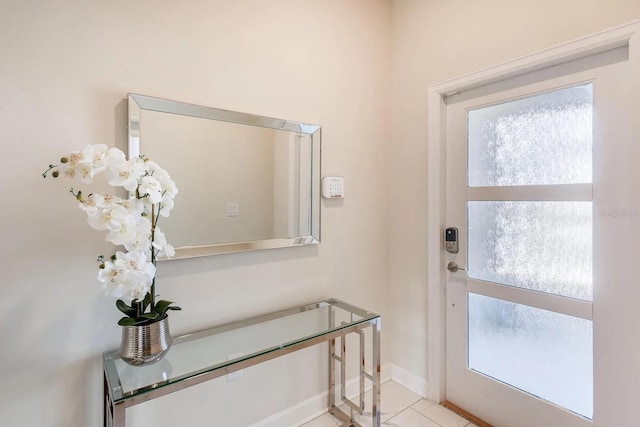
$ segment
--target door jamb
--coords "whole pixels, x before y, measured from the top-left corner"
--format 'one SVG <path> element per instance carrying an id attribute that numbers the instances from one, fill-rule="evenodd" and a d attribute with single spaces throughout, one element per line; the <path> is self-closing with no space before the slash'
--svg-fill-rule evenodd
<path id="1" fill-rule="evenodd" d="M 442 235 L 444 228 L 446 197 L 445 191 L 446 97 L 471 89 L 584 57 L 610 50 L 619 47 L 631 45 L 630 41 L 640 30 L 640 19 L 626 24 L 581 38 L 529 55 L 440 83 L 430 86 L 428 90 L 427 191 L 427 233 L 430 237 L 427 242 L 428 324 L 427 374 L 428 378 L 427 397 L 439 403 L 445 399 L 446 384 L 445 371 L 445 316 L 446 310 L 444 252 Z M 630 50 L 629 59 L 634 59 Z"/>

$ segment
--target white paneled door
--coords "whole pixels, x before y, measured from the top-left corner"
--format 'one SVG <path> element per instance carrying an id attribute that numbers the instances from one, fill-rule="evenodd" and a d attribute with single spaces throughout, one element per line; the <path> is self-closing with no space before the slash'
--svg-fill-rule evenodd
<path id="1" fill-rule="evenodd" d="M 594 378 L 606 378 L 608 366 L 615 362 L 600 336 L 616 329 L 614 321 L 598 314 L 616 310 L 610 305 L 620 281 L 629 276 L 619 270 L 619 252 L 638 250 L 637 243 L 626 239 L 640 234 L 640 221 L 629 200 L 637 195 L 640 148 L 632 142 L 640 115 L 635 114 L 637 77 L 633 77 L 629 47 L 621 46 L 503 81 L 446 97 L 446 227 L 458 228 L 458 253 L 445 253 L 444 264 L 457 263 L 446 274 L 446 400 L 498 427 L 586 427 L 594 424 Z"/>

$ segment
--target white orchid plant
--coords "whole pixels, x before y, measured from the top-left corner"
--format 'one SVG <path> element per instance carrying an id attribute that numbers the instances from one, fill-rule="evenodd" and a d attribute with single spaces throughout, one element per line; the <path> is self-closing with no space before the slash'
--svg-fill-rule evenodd
<path id="1" fill-rule="evenodd" d="M 118 251 L 107 260 L 103 255 L 98 257 L 99 267 L 98 278 L 105 293 L 117 298 L 116 307 L 126 315 L 117 323 L 124 326 L 148 324 L 164 318 L 169 310 L 181 310 L 173 302 L 164 300 L 156 301 L 155 282 L 157 258 L 161 256 L 172 257 L 175 249 L 168 243 L 164 234 L 158 226 L 159 217 L 169 217 L 178 189 L 168 173 L 157 164 L 144 156 L 135 157 L 128 160 L 121 150 L 98 144 L 85 146 L 82 150 L 62 157 L 59 165 L 52 165 L 42 174 L 45 179 L 49 175 L 55 178 L 61 175 L 87 184 L 91 183 L 96 175 L 105 171 L 109 185 L 123 188 L 130 193 L 126 199 L 114 195 L 104 194 L 84 194 L 71 188 L 70 192 L 80 203 L 79 207 L 86 212 L 89 226 L 97 230 L 109 231 L 105 239 L 115 245 L 123 245 L 126 251 Z"/>

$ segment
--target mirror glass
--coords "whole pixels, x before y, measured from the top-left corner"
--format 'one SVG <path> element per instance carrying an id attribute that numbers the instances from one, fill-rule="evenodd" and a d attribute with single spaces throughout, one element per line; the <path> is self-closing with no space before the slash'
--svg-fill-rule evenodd
<path id="1" fill-rule="evenodd" d="M 320 126 L 218 109 L 134 94 L 129 94 L 129 157 L 143 155 L 156 162 L 171 175 L 179 189 L 170 218 L 161 218 L 160 227 L 177 250 L 173 259 L 319 243 L 320 219 Z"/>

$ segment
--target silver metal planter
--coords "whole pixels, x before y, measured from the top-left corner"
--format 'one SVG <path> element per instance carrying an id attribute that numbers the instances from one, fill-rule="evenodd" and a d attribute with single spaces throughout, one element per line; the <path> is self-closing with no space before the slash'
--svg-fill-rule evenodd
<path id="1" fill-rule="evenodd" d="M 139 326 L 122 326 L 122 336 L 119 353 L 123 361 L 134 366 L 150 365 L 162 359 L 172 345 L 172 341 L 169 329 L 168 317 L 166 315 L 163 319 L 147 325 Z"/>

